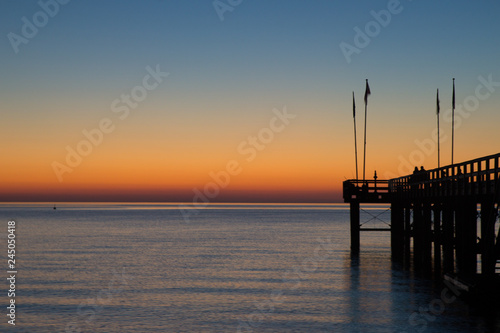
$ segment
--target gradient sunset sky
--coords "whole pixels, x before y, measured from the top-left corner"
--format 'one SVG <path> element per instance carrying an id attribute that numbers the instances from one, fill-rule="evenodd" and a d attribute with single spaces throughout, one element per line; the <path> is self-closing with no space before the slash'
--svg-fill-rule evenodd
<path id="1" fill-rule="evenodd" d="M 500 112 L 500 1 L 386 1 L 212 0 L 184 1 L 151 0 L 133 1 L 62 0 L 20 1 L 0 1 L 1 48 L 0 113 L 0 201 L 130 201 L 191 202 L 199 192 L 212 202 L 340 202 L 342 181 L 355 177 L 352 107 L 352 90 L 356 95 L 359 162 L 362 166 L 365 79 L 369 79 L 366 175 L 371 178 L 375 169 L 381 179 L 410 173 L 415 165 L 429 169 L 437 167 L 437 152 L 432 133 L 436 128 L 436 88 L 441 101 L 442 165 L 450 164 L 452 78 L 456 78 L 456 99 L 455 162 L 500 152 L 499 136 Z"/>

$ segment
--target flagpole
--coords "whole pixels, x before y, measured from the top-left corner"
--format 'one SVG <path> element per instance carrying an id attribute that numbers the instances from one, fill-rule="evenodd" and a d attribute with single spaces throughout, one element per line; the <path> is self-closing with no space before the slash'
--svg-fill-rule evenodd
<path id="1" fill-rule="evenodd" d="M 365 114 L 364 131 L 364 149 L 363 166 L 363 182 L 365 179 L 365 171 L 366 153 L 366 130 L 367 112 L 367 106 L 365 103 Z"/>
<path id="2" fill-rule="evenodd" d="M 437 96 L 436 100 L 437 110 L 437 132 L 438 142 L 437 140 L 438 148 L 438 168 L 440 168 L 440 132 L 439 115 L 440 111 L 439 100 L 439 89 L 437 89 Z"/>
<path id="3" fill-rule="evenodd" d="M 365 113 L 364 132 L 364 149 L 363 168 L 363 181 L 365 181 L 365 172 L 366 154 L 366 138 L 367 118 L 367 105 L 368 95 L 370 95 L 371 94 L 370 89 L 368 83 L 368 79 L 366 79 L 366 87 L 364 100 L 365 102 Z"/>
<path id="4" fill-rule="evenodd" d="M 355 156 L 356 174 L 356 180 L 358 180 L 358 166 L 357 141 L 357 137 L 356 130 L 357 126 L 356 125 L 355 108 L 355 104 L 354 91 L 353 92 L 353 114 L 354 128 L 354 132 L 355 150 Z"/>
<path id="5" fill-rule="evenodd" d="M 451 163 L 453 166 L 454 162 L 454 127 L 455 123 L 454 121 L 455 103 L 455 78 L 453 78 L 453 86 L 452 105 L 452 142 L 451 159 Z"/>

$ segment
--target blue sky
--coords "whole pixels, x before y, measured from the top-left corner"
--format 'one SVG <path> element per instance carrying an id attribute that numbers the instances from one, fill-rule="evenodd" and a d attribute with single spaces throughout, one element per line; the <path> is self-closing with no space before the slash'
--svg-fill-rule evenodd
<path id="1" fill-rule="evenodd" d="M 363 30 L 365 24 L 372 20 L 371 10 L 378 12 L 387 8 L 388 1 L 358 1 L 354 2 L 324 1 L 243 1 L 230 12 L 224 12 L 224 21 L 220 21 L 211 1 L 73 1 L 60 6 L 59 13 L 26 45 L 20 45 L 19 55 L 14 53 L 7 38 L 3 38 L 2 57 L 5 65 L 4 74 L 10 82 L 32 76 L 30 82 L 38 86 L 39 81 L 90 86 L 97 91 L 121 81 L 142 70 L 137 64 L 161 63 L 177 76 L 179 84 L 186 83 L 193 89 L 207 89 L 205 82 L 219 81 L 217 87 L 246 89 L 253 88 L 257 85 L 286 87 L 287 91 L 303 90 L 308 84 L 317 84 L 319 89 L 344 88 L 349 91 L 363 78 L 368 77 L 395 88 L 394 82 L 426 80 L 436 86 L 454 75 L 466 78 L 495 69 L 499 46 L 495 41 L 498 23 L 496 19 L 500 6 L 497 2 L 443 1 L 400 1 L 401 13 L 392 16 L 391 20 L 359 55 L 353 55 L 351 65 L 347 63 L 338 45 L 343 41 L 353 44 L 354 34 L 353 28 L 357 26 Z M 36 1 L 2 1 L 2 34 L 20 33 L 23 16 L 30 17 L 41 9 Z M 8 84 L 7 89 L 15 89 L 16 85 Z"/>

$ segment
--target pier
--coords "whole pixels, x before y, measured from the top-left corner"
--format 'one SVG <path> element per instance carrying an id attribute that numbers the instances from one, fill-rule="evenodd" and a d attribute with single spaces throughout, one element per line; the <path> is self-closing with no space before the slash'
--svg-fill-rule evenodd
<path id="1" fill-rule="evenodd" d="M 431 170 L 417 171 L 409 175 L 388 180 L 378 180 L 375 173 L 374 180 L 348 180 L 343 182 L 343 199 L 350 207 L 351 251 L 355 254 L 360 252 L 360 231 L 379 231 L 377 228 L 365 229 L 360 226 L 360 205 L 366 203 L 381 203 L 390 204 L 391 213 L 390 228 L 384 228 L 391 233 L 391 248 L 392 258 L 423 272 L 434 272 L 464 290 L 488 293 L 498 292 L 500 288 L 500 231 L 497 224 L 500 199 L 500 153 Z"/>

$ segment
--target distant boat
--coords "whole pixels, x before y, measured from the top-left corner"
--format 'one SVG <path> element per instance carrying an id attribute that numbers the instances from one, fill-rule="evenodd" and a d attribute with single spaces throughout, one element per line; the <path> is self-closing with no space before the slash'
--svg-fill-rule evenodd
<path id="1" fill-rule="evenodd" d="M 56 210 L 56 206 L 54 204 L 53 210 Z"/>

